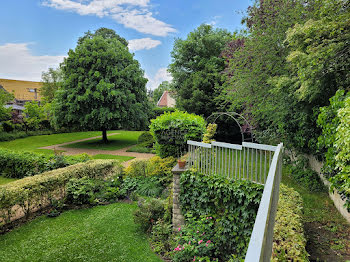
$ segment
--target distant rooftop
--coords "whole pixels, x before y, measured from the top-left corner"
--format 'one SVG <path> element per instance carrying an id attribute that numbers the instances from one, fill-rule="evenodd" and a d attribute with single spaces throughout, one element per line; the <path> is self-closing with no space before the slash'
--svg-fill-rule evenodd
<path id="1" fill-rule="evenodd" d="M 42 87 L 42 83 L 40 82 L 27 81 L 19 80 L 4 79 L 0 79 L 0 86 L 8 92 L 14 94 L 16 100 L 27 101 L 40 101 L 41 97 L 40 96 L 40 88 Z"/>

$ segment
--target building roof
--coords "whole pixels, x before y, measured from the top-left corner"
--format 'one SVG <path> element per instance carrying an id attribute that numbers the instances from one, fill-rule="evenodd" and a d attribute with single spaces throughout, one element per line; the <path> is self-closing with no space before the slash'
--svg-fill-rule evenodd
<path id="1" fill-rule="evenodd" d="M 164 91 L 162 95 L 157 104 L 158 107 L 174 107 L 175 105 L 175 101 L 171 96 L 169 91 Z"/>
<path id="2" fill-rule="evenodd" d="M 4 105 L 5 108 L 10 108 L 10 107 L 14 110 L 24 111 L 22 110 L 26 109 L 22 106 L 18 106 L 20 105 L 12 104 L 14 105 Z"/>
<path id="3" fill-rule="evenodd" d="M 8 92 L 14 94 L 16 100 L 40 101 L 41 97 L 40 94 L 40 88 L 42 87 L 42 83 L 40 82 L 27 81 L 17 80 L 4 79 L 0 79 L 0 86 L 1 86 Z"/>

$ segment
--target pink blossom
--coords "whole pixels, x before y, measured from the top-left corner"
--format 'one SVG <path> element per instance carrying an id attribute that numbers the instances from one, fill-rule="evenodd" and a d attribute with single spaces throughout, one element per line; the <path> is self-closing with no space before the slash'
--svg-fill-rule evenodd
<path id="1" fill-rule="evenodd" d="M 198 233 L 199 233 L 198 229 L 197 232 Z"/>
<path id="2" fill-rule="evenodd" d="M 181 227 L 180 228 L 179 226 L 178 231 L 181 231 Z"/>
<path id="3" fill-rule="evenodd" d="M 193 261 L 197 260 L 196 259 L 196 256 L 194 256 Z"/>
<path id="4" fill-rule="evenodd" d="M 189 241 L 188 243 L 190 246 L 191 242 L 191 241 Z"/>
<path id="5" fill-rule="evenodd" d="M 202 240 L 201 240 L 197 243 L 200 244 L 204 241 Z"/>
<path id="6" fill-rule="evenodd" d="M 211 243 L 211 240 L 209 240 L 205 243 L 209 243 L 207 244 Z"/>

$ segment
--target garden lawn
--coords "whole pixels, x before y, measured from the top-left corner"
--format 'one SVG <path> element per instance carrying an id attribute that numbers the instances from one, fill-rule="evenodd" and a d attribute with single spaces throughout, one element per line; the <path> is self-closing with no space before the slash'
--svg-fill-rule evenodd
<path id="1" fill-rule="evenodd" d="M 55 218 L 48 218 L 44 216 L 34 220 L 23 226 L 4 235 L 0 235 L 0 259 L 2 262 L 13 261 L 105 261 L 132 262 L 141 261 L 143 262 L 152 261 L 158 262 L 163 261 L 153 253 L 151 249 L 146 235 L 139 230 L 138 226 L 134 224 L 132 213 L 137 208 L 137 204 L 117 203 L 105 206 L 98 206 L 90 209 L 74 210 L 68 211 Z"/>
<path id="2" fill-rule="evenodd" d="M 6 184 L 16 180 L 18 180 L 13 178 L 8 178 L 1 176 L 0 177 L 0 185 Z"/>
<path id="3" fill-rule="evenodd" d="M 24 138 L 14 140 L 10 141 L 0 142 L 0 147 L 6 148 L 11 150 L 26 151 L 33 151 L 43 153 L 53 153 L 53 150 L 41 149 L 37 148 L 42 147 L 49 146 L 74 141 L 91 137 L 100 136 L 102 135 L 101 131 L 88 131 L 86 132 L 81 132 L 65 133 L 46 135 L 32 136 Z M 120 131 L 108 131 L 108 133 L 116 133 Z"/>
<path id="4" fill-rule="evenodd" d="M 144 131 L 114 131 L 120 134 L 109 137 L 108 138 L 109 142 L 106 144 L 100 139 L 96 139 L 85 141 L 80 142 L 63 146 L 63 147 L 72 148 L 94 149 L 103 150 L 116 150 L 124 148 L 133 145 L 137 144 L 139 135 Z"/>
<path id="5" fill-rule="evenodd" d="M 92 156 L 93 159 L 115 159 L 120 161 L 121 162 L 129 161 L 130 160 L 135 158 L 136 157 L 124 156 L 115 155 L 105 154 L 97 154 Z"/>

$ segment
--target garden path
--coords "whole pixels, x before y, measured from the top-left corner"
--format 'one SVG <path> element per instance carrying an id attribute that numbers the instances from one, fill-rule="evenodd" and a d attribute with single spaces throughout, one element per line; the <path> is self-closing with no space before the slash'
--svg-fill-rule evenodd
<path id="1" fill-rule="evenodd" d="M 130 146 L 121 149 L 115 150 L 107 150 L 93 149 L 73 148 L 61 147 L 65 145 L 66 145 L 94 139 L 102 137 L 100 136 L 95 136 L 97 137 L 92 137 L 84 139 L 78 140 L 73 141 L 60 144 L 53 145 L 39 148 L 40 149 L 61 150 L 64 155 L 73 155 L 85 153 L 89 155 L 106 154 L 112 155 L 127 156 L 134 157 L 136 158 L 122 163 L 125 167 L 129 165 L 131 161 L 135 160 L 136 159 L 140 160 L 143 159 L 148 159 L 154 156 L 155 156 L 155 154 L 147 153 L 127 152 L 128 149 L 134 145 Z M 110 133 L 112 134 L 108 134 L 108 136 L 116 135 L 120 133 Z"/>

